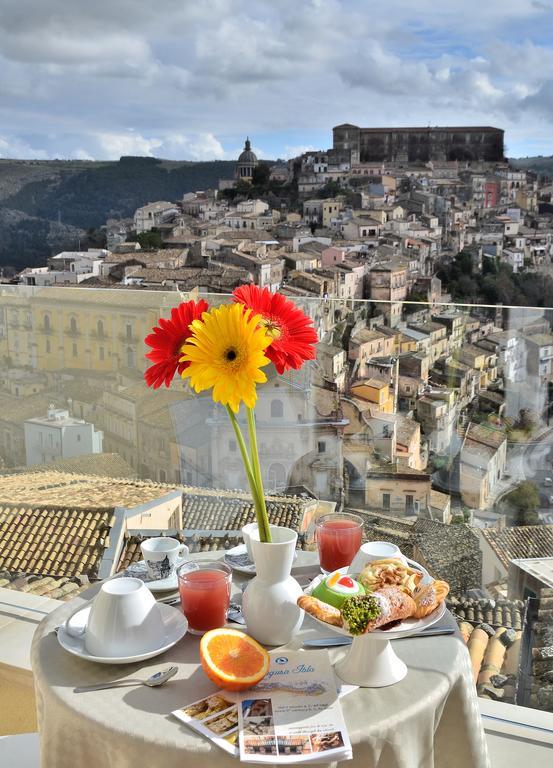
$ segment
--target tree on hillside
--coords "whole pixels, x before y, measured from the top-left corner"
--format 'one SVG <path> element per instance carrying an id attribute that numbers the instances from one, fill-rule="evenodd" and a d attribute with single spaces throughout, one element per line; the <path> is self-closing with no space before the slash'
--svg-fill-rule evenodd
<path id="1" fill-rule="evenodd" d="M 503 497 L 503 505 L 510 524 L 515 526 L 526 525 L 536 525 L 540 523 L 538 512 L 540 504 L 539 488 L 536 484 L 529 481 L 524 481 L 516 488 Z"/>
<path id="2" fill-rule="evenodd" d="M 152 230 L 140 233 L 134 236 L 130 236 L 130 241 L 136 241 L 140 244 L 141 248 L 147 250 L 163 248 L 163 241 L 159 230 L 153 228 Z"/>
<path id="3" fill-rule="evenodd" d="M 261 162 L 253 169 L 252 178 L 252 182 L 254 186 L 262 188 L 267 188 L 269 183 L 270 173 L 270 167 L 267 163 Z"/>
<path id="4" fill-rule="evenodd" d="M 528 408 L 522 408 L 519 412 L 517 419 L 514 425 L 515 429 L 521 429 L 529 433 L 531 433 L 537 428 L 539 420 L 536 412 Z"/>

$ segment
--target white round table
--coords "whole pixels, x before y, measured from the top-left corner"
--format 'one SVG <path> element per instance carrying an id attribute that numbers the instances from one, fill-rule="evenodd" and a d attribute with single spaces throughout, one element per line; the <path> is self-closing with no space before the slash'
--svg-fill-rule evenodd
<path id="1" fill-rule="evenodd" d="M 32 660 L 36 689 L 42 768 L 180 768 L 189 764 L 197 768 L 229 768 L 236 765 L 236 760 L 174 718 L 170 712 L 216 691 L 199 666 L 199 637 L 188 635 L 173 648 L 161 656 L 138 665 L 105 666 L 85 661 L 66 653 L 58 643 L 54 630 L 78 605 L 91 597 L 97 585 L 49 615 L 38 627 L 33 641 Z M 361 768 L 481 768 L 488 766 L 486 746 L 466 648 L 458 635 L 394 640 L 394 649 L 410 670 L 404 680 L 388 688 L 354 690 L 340 700 L 353 747 L 353 766 Z M 75 694 L 74 687 L 126 677 L 143 677 L 172 664 L 179 666 L 177 675 L 165 686 L 155 689 L 139 686 Z M 302 629 L 288 647 L 301 648 L 304 638 L 321 636 L 321 629 L 307 615 Z M 314 561 L 314 553 L 300 553 L 296 566 L 305 582 Z M 212 559 L 223 554 L 210 552 L 198 557 Z M 344 649 L 329 649 L 332 658 Z"/>

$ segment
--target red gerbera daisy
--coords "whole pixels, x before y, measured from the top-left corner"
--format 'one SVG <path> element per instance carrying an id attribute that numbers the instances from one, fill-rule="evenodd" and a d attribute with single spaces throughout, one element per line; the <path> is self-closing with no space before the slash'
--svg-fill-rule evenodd
<path id="1" fill-rule="evenodd" d="M 154 363 L 145 371 L 144 377 L 148 386 L 158 389 L 164 382 L 166 387 L 169 387 L 176 372 L 181 373 L 190 363 L 180 361 L 182 344 L 191 336 L 190 325 L 194 319 L 201 319 L 202 313 L 208 310 L 208 305 L 203 299 L 198 302 L 192 301 L 182 303 L 177 307 L 172 309 L 170 319 L 160 318 L 158 326 L 153 328 L 153 332 L 145 338 L 145 343 L 153 349 L 145 356 Z"/>
<path id="2" fill-rule="evenodd" d="M 236 301 L 251 309 L 253 313 L 262 315 L 264 327 L 273 340 L 270 346 L 264 352 L 275 365 L 276 370 L 280 374 L 289 369 L 299 369 L 306 360 L 315 358 L 315 345 L 318 339 L 311 320 L 292 302 L 279 293 L 271 293 L 267 288 L 261 289 L 254 284 L 241 286 L 233 291 L 233 295 Z"/>

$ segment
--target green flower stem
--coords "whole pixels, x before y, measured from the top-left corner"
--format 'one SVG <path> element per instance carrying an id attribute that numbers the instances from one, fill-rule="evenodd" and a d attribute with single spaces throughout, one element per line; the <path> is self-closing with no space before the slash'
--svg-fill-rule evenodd
<path id="1" fill-rule="evenodd" d="M 260 494 L 245 441 L 235 414 L 227 404 L 226 409 L 235 434 L 242 458 L 246 474 L 252 495 L 261 541 L 270 541 L 270 535 L 269 531 L 262 486 Z"/>
<path id="2" fill-rule="evenodd" d="M 254 477 L 259 495 L 260 507 L 258 518 L 259 523 L 260 541 L 271 542 L 271 537 L 266 506 L 258 451 L 256 430 L 255 417 L 255 413 L 253 408 L 247 408 L 247 414 L 250 448 L 250 452 Z"/>

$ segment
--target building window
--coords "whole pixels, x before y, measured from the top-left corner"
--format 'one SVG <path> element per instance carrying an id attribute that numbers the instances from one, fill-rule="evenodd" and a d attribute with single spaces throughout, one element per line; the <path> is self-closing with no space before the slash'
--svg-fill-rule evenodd
<path id="1" fill-rule="evenodd" d="M 134 352 L 132 348 L 128 347 L 126 353 L 126 359 L 127 367 L 129 368 L 133 368 L 135 367 L 135 363 Z"/>
<path id="2" fill-rule="evenodd" d="M 414 510 L 414 496 L 409 494 L 406 494 L 405 499 L 405 511 L 408 513 L 412 513 Z"/>
<path id="3" fill-rule="evenodd" d="M 44 317 L 44 331 L 49 332 L 51 328 L 50 323 L 50 319 L 49 315 L 45 314 Z"/>
<path id="4" fill-rule="evenodd" d="M 281 400 L 273 400 L 271 403 L 271 417 L 276 418 L 283 418 L 283 404 Z"/>
<path id="5" fill-rule="evenodd" d="M 72 317 L 71 317 L 70 322 L 70 329 L 71 333 L 77 333 L 77 323 L 76 318 Z"/>
<path id="6" fill-rule="evenodd" d="M 77 442 L 80 442 L 81 440 L 81 435 L 79 434 L 77 434 Z"/>
<path id="7" fill-rule="evenodd" d="M 160 469 L 159 472 L 159 481 L 163 483 L 164 483 L 167 481 L 166 472 L 164 469 Z"/>
<path id="8" fill-rule="evenodd" d="M 319 454 L 327 452 L 326 451 L 326 442 L 324 441 L 318 441 L 317 446 L 318 452 Z"/>
<path id="9" fill-rule="evenodd" d="M 72 355 L 73 357 L 77 357 L 78 352 L 76 343 L 73 343 L 72 346 Z"/>
<path id="10" fill-rule="evenodd" d="M 235 440 L 229 440 L 228 446 L 229 450 L 229 452 L 234 453 L 236 452 L 237 446 L 237 445 Z"/>
<path id="11" fill-rule="evenodd" d="M 104 347 L 100 346 L 102 347 L 99 347 L 99 358 L 102 362 L 104 359 Z"/>
<path id="12" fill-rule="evenodd" d="M 127 340 L 132 340 L 132 324 L 128 323 L 126 325 L 126 336 Z"/>
<path id="13" fill-rule="evenodd" d="M 51 349 L 50 341 L 48 340 L 46 340 L 46 353 L 50 353 Z"/>
<path id="14" fill-rule="evenodd" d="M 97 323 L 97 334 L 99 338 L 103 338 L 104 336 L 104 327 L 103 322 L 100 318 Z"/>
<path id="15" fill-rule="evenodd" d="M 390 507 L 391 497 L 389 493 L 383 493 L 382 496 L 382 506 L 384 510 L 390 510 Z"/>

